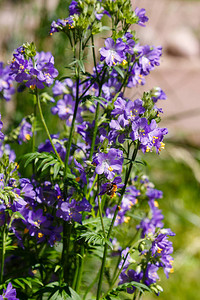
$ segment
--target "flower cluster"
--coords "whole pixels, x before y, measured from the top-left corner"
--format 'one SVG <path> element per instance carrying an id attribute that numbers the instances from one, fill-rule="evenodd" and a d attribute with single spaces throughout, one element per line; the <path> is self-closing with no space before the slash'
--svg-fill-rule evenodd
<path id="1" fill-rule="evenodd" d="M 18 127 L 9 131 L 5 135 L 1 132 L 3 124 L 0 119 L 0 237 L 0 248 L 5 249 L 0 256 L 2 264 L 0 278 L 4 284 L 11 260 L 20 260 L 20 265 L 24 265 L 22 282 L 30 287 L 22 290 L 30 300 L 37 295 L 42 299 L 44 293 L 47 298 L 60 296 L 79 298 L 80 288 L 83 272 L 83 261 L 98 255 L 103 261 L 99 272 L 96 299 L 101 299 L 103 276 L 107 274 L 111 285 L 127 283 L 127 293 L 134 293 L 139 285 L 141 292 L 145 291 L 145 285 L 159 294 L 157 270 L 163 269 L 167 277 L 173 271 L 172 244 L 168 237 L 175 235 L 170 229 L 164 228 L 164 217 L 157 201 L 162 198 L 162 192 L 154 188 L 147 178 L 141 175 L 142 162 L 138 156 L 154 151 L 159 154 L 165 145 L 163 141 L 168 130 L 159 126 L 163 110 L 157 106 L 160 100 L 166 100 L 166 94 L 157 86 L 135 99 L 127 98 L 126 89 L 145 84 L 145 78 L 159 63 L 163 48 L 140 44 L 135 31 L 131 29 L 131 25 L 145 26 L 148 20 L 145 9 L 136 8 L 132 11 L 131 0 L 104 1 L 94 0 L 72 0 L 69 6 L 69 13 L 66 18 L 51 22 L 50 35 L 61 30 L 69 42 L 73 55 L 72 62 L 67 66 L 68 74 L 57 80 L 58 72 L 54 65 L 54 58 L 50 52 L 37 52 L 34 43 L 25 43 L 14 51 L 12 62 L 5 69 L 0 62 L 0 94 L 8 101 L 14 91 L 12 87 L 13 81 L 20 83 L 19 91 L 27 86 L 33 99 L 34 107 L 27 117 L 23 117 Z M 14 162 L 16 156 L 8 143 L 18 142 L 20 146 L 24 142 L 22 149 L 28 149 L 26 155 L 19 159 L 16 151 L 19 165 Z M 106 28 L 113 34 L 105 39 L 105 45 L 96 50 L 95 34 L 100 33 Z M 111 260 L 114 255 L 119 255 L 115 271 L 105 270 L 105 263 L 109 255 Z M 16 299 L 16 293 L 10 282 L 0 299 Z M 49 128 L 44 116 L 50 111 L 58 121 Z M 84 63 L 90 47 L 94 65 L 85 67 Z M 37 130 L 40 120 L 48 139 L 42 139 Z M 114 292 L 116 297 L 124 288 L 119 286 Z M 112 295 L 113 290 L 107 292 L 106 297 Z M 123 232 L 123 237 L 118 239 L 119 232 Z M 39 90 L 49 87 L 48 92 Z M 108 26 L 103 26 L 104 18 Z M 113 245 L 114 251 L 107 249 Z M 43 114 L 43 105 L 47 108 Z M 17 248 L 14 256 L 11 252 Z M 37 289 L 37 284 L 43 287 Z M 52 128 L 57 131 L 51 133 Z M 87 289 L 84 298 L 87 298 Z M 18 278 L 14 273 L 13 278 Z"/>
<path id="2" fill-rule="evenodd" d="M 141 238 L 144 240 L 138 245 L 138 250 L 142 258 L 140 262 L 135 265 L 135 260 L 131 259 L 131 249 L 127 248 L 121 252 L 122 259 L 119 265 L 121 271 L 119 284 L 132 281 L 139 282 L 144 282 L 148 286 L 156 283 L 159 279 L 157 272 L 162 267 L 168 279 L 168 274 L 173 272 L 173 259 L 171 256 L 173 249 L 172 242 L 168 240 L 168 237 L 176 235 L 169 229 L 162 228 L 164 225 L 162 221 L 164 218 L 160 209 L 158 209 L 158 199 L 162 198 L 162 192 L 153 188 L 147 177 L 139 180 L 140 179 L 135 178 L 136 185 L 140 188 L 141 192 L 138 199 L 139 203 L 145 199 L 147 200 L 150 207 L 149 216 L 145 216 L 137 227 L 138 230 L 141 230 Z M 126 291 L 133 294 L 136 288 L 134 285 Z M 136 269 L 130 269 L 133 265 Z M 148 257 L 152 258 L 149 260 L 146 258 Z M 157 292 L 159 295 L 159 290 Z"/>
<path id="3" fill-rule="evenodd" d="M 58 75 L 58 71 L 54 66 L 54 58 L 50 52 L 43 52 L 37 53 L 32 57 L 27 57 L 26 53 L 26 49 L 22 46 L 15 50 L 13 55 L 13 59 L 10 65 L 10 70 L 11 70 L 10 74 L 12 75 L 16 82 L 21 83 L 25 83 L 26 86 L 32 89 L 38 88 L 39 89 L 43 89 L 45 85 L 50 86 L 53 84 L 54 80 Z"/>

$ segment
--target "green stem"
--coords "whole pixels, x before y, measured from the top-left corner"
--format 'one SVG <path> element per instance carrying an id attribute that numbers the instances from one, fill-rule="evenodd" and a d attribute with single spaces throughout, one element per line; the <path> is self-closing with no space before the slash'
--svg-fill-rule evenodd
<path id="1" fill-rule="evenodd" d="M 69 253 L 70 239 L 72 228 L 72 224 L 67 224 L 65 220 L 64 222 L 63 227 L 63 246 L 61 262 L 62 264 L 62 268 L 63 270 L 61 274 L 61 280 L 67 280 L 68 276 L 68 261 Z"/>
<path id="2" fill-rule="evenodd" d="M 67 145 L 65 160 L 65 172 L 64 176 L 66 180 L 67 176 L 68 170 L 68 165 L 70 153 L 72 141 L 72 139 L 74 131 L 76 117 L 78 109 L 79 101 L 80 101 L 79 96 L 79 85 L 80 69 L 78 65 L 76 68 L 76 100 L 75 105 L 72 122 L 70 130 L 70 132 Z M 79 48 L 79 60 L 81 56 L 82 47 L 82 43 L 80 43 Z M 75 55 L 75 48 L 74 50 L 74 57 Z"/>
<path id="3" fill-rule="evenodd" d="M 36 151 L 35 150 L 35 143 L 36 137 L 35 128 L 36 118 L 37 102 L 37 97 L 35 94 L 34 101 L 34 113 L 33 111 L 34 115 L 32 130 L 32 152 Z"/>
<path id="4" fill-rule="evenodd" d="M 38 107 L 40 115 L 41 120 L 43 124 L 43 125 L 48 137 L 54 151 L 57 157 L 61 164 L 62 165 L 63 165 L 63 161 L 61 159 L 54 145 L 51 137 L 47 126 L 46 124 L 42 110 L 40 101 L 37 90 L 36 91 L 36 95 Z"/>
<path id="5" fill-rule="evenodd" d="M 91 148 L 89 158 L 89 160 L 92 160 L 92 158 L 94 151 L 95 144 L 98 127 L 98 123 L 100 110 L 100 103 L 98 102 L 97 104 L 95 116 L 95 123 L 92 139 Z"/>
<path id="6" fill-rule="evenodd" d="M 75 273 L 73 281 L 72 288 L 75 289 L 76 288 L 76 284 L 79 271 L 79 258 L 76 254 L 75 263 Z"/>
<path id="7" fill-rule="evenodd" d="M 75 289 L 78 294 L 79 292 L 79 291 L 81 283 L 82 276 L 84 263 L 84 251 L 85 253 L 84 245 L 81 245 L 81 251 L 80 255 L 82 256 L 79 256 L 79 270 L 76 283 L 76 287 Z"/>
<path id="8" fill-rule="evenodd" d="M 116 277 L 116 275 L 118 271 L 118 267 L 121 260 L 121 255 L 119 255 L 119 258 L 118 258 L 114 273 L 113 274 L 111 284 L 111 288 L 113 286 L 115 281 L 114 280 Z"/>
<path id="9" fill-rule="evenodd" d="M 3 227 L 2 234 L 2 244 L 1 259 L 1 263 L 0 278 L 0 283 L 3 283 L 4 269 L 5 256 L 6 250 L 6 244 L 5 246 L 7 236 L 6 234 L 7 224 L 7 220 L 5 220 L 5 223 Z"/>
<path id="10" fill-rule="evenodd" d="M 101 223 L 104 236 L 106 239 L 106 234 L 103 221 L 102 210 L 100 198 L 99 194 L 97 197 L 98 198 L 98 202 L 99 212 Z M 98 181 L 97 193 L 98 195 L 99 191 L 99 177 L 98 175 L 98 179 L 97 183 Z"/>
<path id="11" fill-rule="evenodd" d="M 77 98 L 75 105 L 75 106 L 72 122 L 70 130 L 70 132 L 67 145 L 65 160 L 65 178 L 67 178 L 68 169 L 68 165 L 70 153 L 72 141 L 72 139 L 74 131 L 75 123 L 78 107 L 79 102 Z"/>
<path id="12" fill-rule="evenodd" d="M 115 221 L 117 216 L 122 199 L 125 192 L 126 188 L 129 178 L 135 158 L 136 158 L 139 147 L 139 141 L 138 141 L 135 148 L 132 156 L 132 160 L 129 167 L 128 171 L 126 172 L 126 176 L 123 189 L 122 190 L 120 198 L 119 198 L 115 212 L 110 226 L 107 237 L 107 240 L 109 240 L 114 224 Z M 96 300 L 99 300 L 100 298 L 102 285 L 103 277 L 106 261 L 107 256 L 108 244 L 106 243 L 104 247 L 104 251 L 101 268 L 99 281 L 98 285 L 97 294 Z"/>
<path id="13" fill-rule="evenodd" d="M 91 193 L 95 185 L 98 178 L 98 175 L 96 175 L 94 180 L 92 186 L 87 194 L 87 199 L 89 199 Z"/>

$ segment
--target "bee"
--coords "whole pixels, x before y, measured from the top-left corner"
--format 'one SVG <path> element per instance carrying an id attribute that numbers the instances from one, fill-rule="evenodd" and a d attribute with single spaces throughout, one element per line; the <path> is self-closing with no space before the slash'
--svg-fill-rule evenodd
<path id="1" fill-rule="evenodd" d="M 115 195 L 116 190 L 117 192 L 117 185 L 115 183 L 111 183 L 107 186 L 106 191 L 105 193 L 110 196 L 111 196 L 112 199 Z"/>

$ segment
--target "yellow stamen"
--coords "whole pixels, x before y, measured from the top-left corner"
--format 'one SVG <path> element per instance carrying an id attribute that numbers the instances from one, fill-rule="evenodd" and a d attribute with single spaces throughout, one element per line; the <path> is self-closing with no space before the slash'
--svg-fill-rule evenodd
<path id="1" fill-rule="evenodd" d="M 114 169 L 110 166 L 109 168 L 108 166 L 108 170 L 112 172 L 113 170 Z"/>
<path id="2" fill-rule="evenodd" d="M 165 149 L 165 145 L 162 141 L 161 143 L 161 147 L 160 145 L 159 151 L 162 151 L 160 150 Z"/>
<path id="3" fill-rule="evenodd" d="M 123 60 L 122 63 L 123 67 L 124 66 L 128 63 L 126 60 Z"/>
<path id="4" fill-rule="evenodd" d="M 25 137 L 26 140 L 30 140 L 31 137 L 30 134 L 26 134 Z"/>
<path id="5" fill-rule="evenodd" d="M 37 85 L 30 85 L 30 89 L 34 90 L 36 86 Z"/>
<path id="6" fill-rule="evenodd" d="M 155 207 L 159 207 L 159 203 L 156 201 L 154 201 L 154 205 Z"/>
<path id="7" fill-rule="evenodd" d="M 146 152 L 149 152 L 150 150 L 150 149 L 147 145 Z"/>
<path id="8" fill-rule="evenodd" d="M 80 177 L 76 177 L 75 180 L 77 182 L 81 181 L 80 180 Z"/>
<path id="9" fill-rule="evenodd" d="M 130 219 L 129 215 L 128 217 L 125 217 L 124 220 L 125 223 L 128 223 Z"/>
<path id="10" fill-rule="evenodd" d="M 160 253 L 162 252 L 162 249 L 159 247 L 158 246 L 157 252 Z"/>
<path id="11" fill-rule="evenodd" d="M 38 238 L 42 238 L 44 235 L 44 233 L 43 235 L 40 231 L 38 234 Z"/>

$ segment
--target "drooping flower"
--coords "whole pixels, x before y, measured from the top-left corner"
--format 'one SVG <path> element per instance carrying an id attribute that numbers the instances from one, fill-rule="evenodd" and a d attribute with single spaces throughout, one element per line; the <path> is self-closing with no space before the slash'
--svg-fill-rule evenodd
<path id="1" fill-rule="evenodd" d="M 148 17 L 145 15 L 146 11 L 144 8 L 140 9 L 137 7 L 134 12 L 135 12 L 136 16 L 138 17 L 138 21 L 137 24 L 141 26 L 147 26 L 144 24 L 148 21 Z"/>

